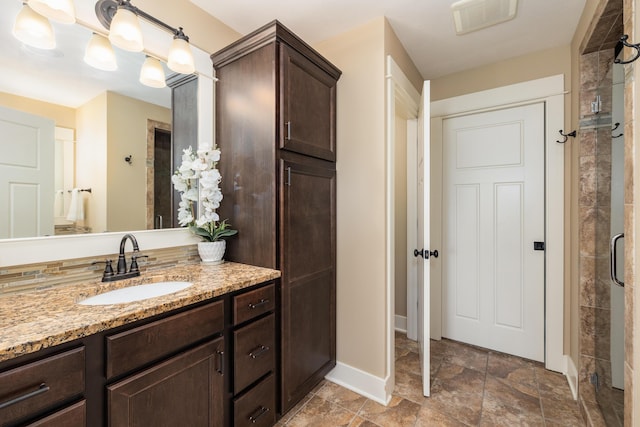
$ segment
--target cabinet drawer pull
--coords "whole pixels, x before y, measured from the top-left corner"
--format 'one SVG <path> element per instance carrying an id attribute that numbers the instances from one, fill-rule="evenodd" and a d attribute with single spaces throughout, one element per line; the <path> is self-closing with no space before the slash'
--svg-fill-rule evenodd
<path id="1" fill-rule="evenodd" d="M 249 421 L 251 421 L 251 423 L 256 423 L 260 417 L 261 417 L 268 412 L 269 412 L 269 408 L 267 408 L 263 406 L 262 406 L 256 410 L 253 414 L 249 416 Z"/>
<path id="2" fill-rule="evenodd" d="M 286 125 L 287 131 L 286 140 L 291 140 L 291 123 L 289 120 L 287 123 L 286 121 Z"/>
<path id="3" fill-rule="evenodd" d="M 264 298 L 259 301 L 260 302 L 254 303 L 249 303 L 248 305 L 250 309 L 255 309 L 260 307 L 269 303 L 271 301 L 268 299 L 264 299 Z"/>
<path id="4" fill-rule="evenodd" d="M 250 352 L 249 355 L 252 359 L 255 359 L 259 357 L 270 350 L 271 349 L 267 346 L 261 345 L 260 346 Z"/>
<path id="5" fill-rule="evenodd" d="M 216 369 L 217 371 L 220 375 L 224 375 L 225 368 L 224 363 L 224 351 L 216 351 L 216 355 L 218 356 L 218 368 Z"/>
<path id="6" fill-rule="evenodd" d="M 43 383 L 38 386 L 37 389 L 12 399 L 8 400 L 4 402 L 0 402 L 0 410 L 18 403 L 36 396 L 46 392 L 50 390 L 50 387 Z"/>

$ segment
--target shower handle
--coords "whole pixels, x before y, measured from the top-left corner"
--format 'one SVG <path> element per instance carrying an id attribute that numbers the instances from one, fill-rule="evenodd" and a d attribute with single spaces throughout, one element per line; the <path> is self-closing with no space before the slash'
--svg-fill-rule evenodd
<path id="1" fill-rule="evenodd" d="M 620 233 L 615 235 L 611 238 L 610 249 L 610 276 L 612 281 L 617 285 L 624 288 L 624 282 L 619 280 L 617 277 L 617 243 L 619 239 L 624 238 L 624 233 Z"/>

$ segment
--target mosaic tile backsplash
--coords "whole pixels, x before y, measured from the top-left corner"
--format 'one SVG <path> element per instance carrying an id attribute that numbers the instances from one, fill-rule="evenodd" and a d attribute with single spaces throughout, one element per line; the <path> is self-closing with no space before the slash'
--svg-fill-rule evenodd
<path id="1" fill-rule="evenodd" d="M 118 256 L 117 252 L 111 255 L 63 260 L 42 263 L 13 266 L 0 268 L 0 296 L 26 291 L 50 288 L 56 286 L 82 281 L 100 280 L 104 268 L 104 264 L 91 265 L 95 261 L 110 259 L 114 261 L 114 266 Z M 141 251 L 144 255 L 148 254 L 149 258 L 138 260 L 141 273 L 183 265 L 198 263 L 200 261 L 197 250 L 197 244 L 185 246 Z M 126 253 L 129 259 L 130 253 Z"/>

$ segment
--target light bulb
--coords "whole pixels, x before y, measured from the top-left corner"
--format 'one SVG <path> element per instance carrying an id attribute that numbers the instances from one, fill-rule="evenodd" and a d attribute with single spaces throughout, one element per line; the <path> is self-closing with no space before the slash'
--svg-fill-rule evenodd
<path id="1" fill-rule="evenodd" d="M 173 71 L 183 74 L 191 74 L 195 72 L 194 58 L 187 38 L 182 32 L 182 28 L 180 28 L 178 33 L 174 38 L 168 54 L 167 66 Z"/>
<path id="2" fill-rule="evenodd" d="M 143 84 L 147 86 L 157 88 L 161 88 L 166 87 L 166 83 L 164 71 L 163 67 L 159 60 L 152 57 L 147 56 L 145 60 L 141 69 L 139 81 Z"/>
<path id="3" fill-rule="evenodd" d="M 32 10 L 26 3 L 17 16 L 14 25 L 12 33 L 19 40 L 25 44 L 40 49 L 54 49 L 56 45 L 53 29 L 48 19 Z"/>
<path id="4" fill-rule="evenodd" d="M 113 71 L 117 69 L 117 63 L 115 53 L 108 39 L 100 34 L 94 33 L 87 45 L 84 57 L 84 61 L 91 66 L 95 68 L 107 71 Z"/>
<path id="5" fill-rule="evenodd" d="M 110 27 L 109 39 L 111 43 L 125 50 L 130 51 L 139 52 L 143 50 L 143 38 L 141 28 L 136 14 L 131 10 L 125 6 L 119 6 L 116 13 L 111 22 Z"/>
<path id="6" fill-rule="evenodd" d="M 71 24 L 76 23 L 75 8 L 73 0 L 29 0 L 28 4 L 36 12 L 50 19 L 67 24 Z"/>

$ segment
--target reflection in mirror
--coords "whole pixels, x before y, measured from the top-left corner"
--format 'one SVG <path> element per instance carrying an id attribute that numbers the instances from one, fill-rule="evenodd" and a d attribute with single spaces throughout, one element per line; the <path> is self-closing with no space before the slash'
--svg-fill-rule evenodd
<path id="1" fill-rule="evenodd" d="M 24 46 L 10 34 L 14 21 L 23 5 L 20 1 L 8 1 L 0 5 L 0 41 L 3 46 L 0 65 L 0 165 L 0 238 L 34 237 L 61 234 L 114 231 L 125 231 L 171 227 L 171 161 L 167 162 L 167 151 L 171 151 L 171 92 L 169 88 L 152 88 L 142 85 L 138 78 L 146 55 L 115 49 L 118 69 L 114 71 L 104 71 L 91 67 L 83 61 L 86 46 L 92 35 L 91 31 L 78 24 L 68 25 L 52 22 L 57 46 L 52 50 L 40 50 Z M 162 63 L 165 75 L 170 73 Z"/>

